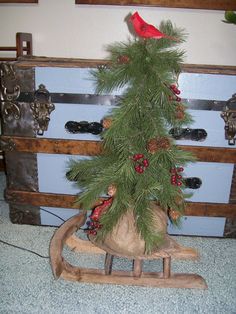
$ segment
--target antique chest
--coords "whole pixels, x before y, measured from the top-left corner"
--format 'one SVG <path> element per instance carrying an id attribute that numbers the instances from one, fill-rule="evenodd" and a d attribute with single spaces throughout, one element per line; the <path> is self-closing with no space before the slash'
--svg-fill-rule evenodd
<path id="1" fill-rule="evenodd" d="M 117 104 L 123 90 L 116 90 L 110 95 L 97 95 L 91 75 L 91 69 L 105 65 L 105 61 L 49 58 L 41 57 L 23 57 L 14 62 L 1 64 L 1 120 L 2 126 L 1 147 L 5 155 L 7 178 L 6 199 L 9 204 L 11 221 L 15 223 L 60 226 L 62 219 L 66 219 L 80 211 L 74 204 L 75 198 L 80 191 L 74 182 L 69 182 L 65 177 L 70 158 L 88 158 L 101 152 L 101 139 L 99 133 L 103 126 L 101 122 Z M 169 131 L 182 148 L 193 152 L 197 157 L 197 162 L 188 166 L 184 171 L 188 184 L 187 192 L 193 193 L 186 209 L 186 214 L 179 230 L 169 225 L 169 233 L 176 234 L 211 236 L 226 236 L 235 237 L 236 197 L 236 186 L 235 171 L 236 156 L 234 136 L 235 124 L 235 116 L 226 110 L 235 105 L 235 99 L 231 97 L 236 91 L 236 67 L 185 65 L 179 77 L 179 87 L 182 97 L 187 104 L 195 122 L 187 129 Z M 67 129 L 68 121 L 73 121 L 85 128 L 79 132 Z M 85 127 L 96 125 L 95 129 Z"/>

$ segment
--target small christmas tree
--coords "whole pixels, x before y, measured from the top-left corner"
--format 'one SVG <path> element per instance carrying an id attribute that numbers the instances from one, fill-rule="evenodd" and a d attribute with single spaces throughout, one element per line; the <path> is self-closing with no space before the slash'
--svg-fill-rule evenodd
<path id="1" fill-rule="evenodd" d="M 190 153 L 180 150 L 168 133 L 171 128 L 181 127 L 191 122 L 191 118 L 185 111 L 185 105 L 181 102 L 180 93 L 177 84 L 184 53 L 175 47 L 184 41 L 184 31 L 174 27 L 170 21 L 162 22 L 158 30 L 153 26 L 144 22 L 137 12 L 128 19 L 135 32 L 134 38 L 126 42 L 112 44 L 108 48 L 110 59 L 108 65 L 93 71 L 98 93 L 108 93 L 117 88 L 125 87 L 125 91 L 120 98 L 118 107 L 113 110 L 111 115 L 104 120 L 104 130 L 102 134 L 103 154 L 89 160 L 71 161 L 68 179 L 78 181 L 78 185 L 84 189 L 78 198 L 78 203 L 82 204 L 82 208 L 88 210 L 92 209 L 99 199 L 106 194 L 110 196 L 93 209 L 88 232 L 95 242 L 105 243 L 107 238 L 116 230 L 116 237 L 121 241 L 117 228 L 119 224 L 124 225 L 129 219 L 129 228 L 125 231 L 137 233 L 135 239 L 139 238 L 145 244 L 144 253 L 149 254 L 162 245 L 165 240 L 166 228 L 166 220 L 167 214 L 173 223 L 177 223 L 184 211 L 183 176 L 183 166 L 194 159 Z M 155 203 L 159 204 L 158 208 Z"/>

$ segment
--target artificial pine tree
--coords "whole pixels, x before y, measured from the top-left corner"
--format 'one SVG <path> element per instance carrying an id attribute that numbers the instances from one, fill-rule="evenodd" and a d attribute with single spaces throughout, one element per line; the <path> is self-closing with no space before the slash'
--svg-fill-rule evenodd
<path id="1" fill-rule="evenodd" d="M 90 237 L 96 243 L 106 243 L 106 239 L 115 231 L 118 242 L 124 237 L 128 239 L 128 235 L 119 235 L 117 226 L 129 220 L 129 227 L 125 227 L 127 233 L 133 232 L 137 234 L 134 241 L 138 239 L 144 243 L 144 253 L 149 254 L 162 245 L 166 238 L 166 220 L 167 214 L 173 223 L 178 223 L 184 211 L 184 193 L 183 166 L 194 159 L 191 154 L 180 149 L 169 135 L 169 129 L 187 125 L 191 122 L 191 118 L 186 111 L 185 105 L 181 102 L 180 93 L 177 84 L 184 53 L 175 47 L 184 41 L 184 34 L 182 30 L 173 26 L 171 22 L 167 21 L 160 24 L 159 30 L 143 21 L 137 12 L 128 19 L 135 32 L 134 38 L 126 42 L 116 43 L 109 46 L 110 59 L 106 66 L 100 67 L 92 73 L 95 79 L 98 93 L 109 93 L 117 88 L 125 88 L 123 93 L 119 100 L 119 104 L 104 121 L 104 130 L 102 134 L 103 154 L 88 160 L 71 162 L 68 176 L 69 180 L 76 180 L 83 191 L 77 198 L 83 209 L 90 210 L 97 204 L 91 216 L 91 221 L 88 231 Z M 98 200 L 107 193 L 110 197 L 98 204 Z M 126 232 L 121 228 L 121 233 Z"/>

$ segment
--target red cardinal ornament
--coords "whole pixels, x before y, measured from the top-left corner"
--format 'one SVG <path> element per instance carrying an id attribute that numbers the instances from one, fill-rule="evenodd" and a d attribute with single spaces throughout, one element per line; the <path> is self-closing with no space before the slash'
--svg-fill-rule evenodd
<path id="1" fill-rule="evenodd" d="M 175 38 L 168 36 L 158 30 L 157 28 L 152 25 L 147 23 L 142 19 L 138 13 L 139 12 L 135 12 L 130 18 L 130 19 L 135 31 L 137 34 L 138 35 L 143 38 L 152 38 L 157 39 L 166 38 L 174 40 L 176 40 Z"/>

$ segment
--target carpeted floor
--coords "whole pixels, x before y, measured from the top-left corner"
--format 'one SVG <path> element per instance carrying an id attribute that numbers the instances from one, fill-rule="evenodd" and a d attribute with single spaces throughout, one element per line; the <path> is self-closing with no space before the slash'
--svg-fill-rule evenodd
<path id="1" fill-rule="evenodd" d="M 102 314 L 119 313 L 153 314 L 162 313 L 183 313 L 229 314 L 236 313 L 236 241 L 231 239 L 214 239 L 182 237 L 176 237 L 179 243 L 188 246 L 198 248 L 202 258 L 198 262 L 184 261 L 173 261 L 173 271 L 198 273 L 206 279 L 208 286 L 208 290 L 181 289 L 163 289 L 144 287 L 108 285 L 99 285 L 69 282 L 62 280 L 57 281 L 53 278 L 48 258 L 43 258 L 28 252 L 0 243 L 0 314 L 17 313 L 23 314 L 44 313 L 68 313 L 72 314 L 77 313 L 91 314 L 96 313 Z M 49 243 L 55 229 L 51 227 L 40 227 L 21 225 L 14 225 L 9 221 L 8 212 L 8 206 L 3 199 L 3 191 L 5 184 L 4 174 L 0 174 L 0 239 L 18 246 L 32 250 L 44 256 L 48 256 Z M 84 255 L 80 256 L 80 263 L 88 267 L 103 267 L 103 258 L 98 255 Z M 131 267 L 130 262 L 123 259 L 116 259 L 114 267 L 121 268 Z M 146 270 L 157 270 L 160 266 L 159 261 L 150 261 L 144 264 Z M 76 254 L 65 253 L 74 262 L 78 261 Z"/>

